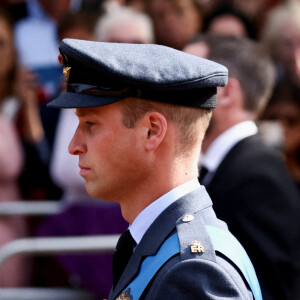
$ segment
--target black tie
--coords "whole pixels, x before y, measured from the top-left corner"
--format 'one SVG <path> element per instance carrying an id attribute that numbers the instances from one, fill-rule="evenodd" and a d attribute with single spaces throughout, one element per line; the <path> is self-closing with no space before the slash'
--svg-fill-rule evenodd
<path id="1" fill-rule="evenodd" d="M 205 166 L 201 166 L 200 171 L 198 172 L 200 172 L 198 180 L 199 180 L 200 184 L 203 184 L 204 177 L 207 175 L 208 171 L 208 170 Z"/>
<path id="2" fill-rule="evenodd" d="M 113 287 L 115 287 L 119 280 L 131 256 L 133 252 L 133 248 L 135 244 L 135 242 L 131 235 L 129 230 L 126 230 L 121 236 L 118 241 L 115 252 L 113 258 Z"/>

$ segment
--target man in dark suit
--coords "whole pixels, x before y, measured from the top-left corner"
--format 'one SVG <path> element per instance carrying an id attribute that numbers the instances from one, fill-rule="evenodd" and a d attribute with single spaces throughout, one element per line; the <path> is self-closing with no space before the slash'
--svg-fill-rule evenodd
<path id="1" fill-rule="evenodd" d="M 266 104 L 274 81 L 274 70 L 272 64 L 260 45 L 249 40 L 231 37 L 218 37 L 210 36 L 201 38 L 201 44 L 196 42 L 189 45 L 186 51 L 195 55 L 205 43 L 208 50 L 208 58 L 223 64 L 229 69 L 229 78 L 227 86 L 218 88 L 218 106 L 214 112 L 211 124 L 204 139 L 202 149 L 203 153 L 200 158 L 200 182 L 205 185 L 213 203 L 217 216 L 228 224 L 229 228 L 244 246 L 252 260 L 261 284 L 263 297 L 267 300 L 299 299 L 295 290 L 299 284 L 299 248 L 296 242 L 300 230 L 299 196 L 285 167 L 279 154 L 264 144 L 258 133 L 255 120 Z"/>
<path id="2" fill-rule="evenodd" d="M 216 86 L 225 86 L 227 79 L 227 69 L 219 64 L 166 47 L 155 45 L 140 45 L 91 42 L 67 39 L 63 41 L 60 49 L 68 93 L 53 101 L 50 105 L 55 107 L 76 108 L 79 124 L 69 147 L 69 153 L 79 156 L 80 175 L 86 180 L 85 186 L 91 196 L 108 201 L 120 202 L 123 217 L 130 223 L 130 227 L 119 239 L 113 261 L 113 274 L 114 284 L 108 299 L 221 299 L 254 299 L 262 299 L 260 289 L 253 266 L 243 248 L 227 229 L 226 224 L 216 218 L 211 201 L 205 190 L 198 182 L 198 157 L 203 137 L 211 116 L 211 110 L 216 106 Z"/>

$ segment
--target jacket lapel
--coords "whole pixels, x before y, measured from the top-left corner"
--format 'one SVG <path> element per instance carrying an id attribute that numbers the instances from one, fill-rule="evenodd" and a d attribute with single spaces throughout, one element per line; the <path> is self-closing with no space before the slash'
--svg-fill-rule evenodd
<path id="1" fill-rule="evenodd" d="M 211 201 L 204 187 L 202 185 L 200 188 L 193 192 L 186 195 L 175 202 L 162 212 L 160 216 L 157 218 L 146 232 L 141 241 L 137 246 L 119 281 L 114 290 L 112 290 L 109 299 L 115 299 L 125 289 L 138 273 L 143 257 L 155 255 L 164 241 L 170 234 L 175 229 L 177 220 L 185 214 L 193 214 L 212 205 Z"/>

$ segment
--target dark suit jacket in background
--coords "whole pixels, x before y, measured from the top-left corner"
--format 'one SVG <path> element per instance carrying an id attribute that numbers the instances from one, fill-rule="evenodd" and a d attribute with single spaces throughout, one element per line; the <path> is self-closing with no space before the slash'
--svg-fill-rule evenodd
<path id="1" fill-rule="evenodd" d="M 206 187 L 213 202 L 213 206 L 218 218 L 225 221 L 228 225 L 230 230 L 244 246 L 254 265 L 261 285 L 264 300 L 283 300 L 287 299 L 300 300 L 300 295 L 295 293 L 300 284 L 300 253 L 299 236 L 300 224 L 299 195 L 281 160 L 276 153 L 263 144 L 259 137 L 255 135 L 244 139 L 234 146 L 222 161 L 211 180 Z"/>
<path id="2" fill-rule="evenodd" d="M 220 254 L 216 255 L 205 228 L 205 224 L 215 226 L 227 230 L 227 227 L 225 223 L 217 219 L 213 210 L 211 201 L 204 187 L 203 186 L 178 200 L 171 205 L 164 211 L 159 216 L 149 228 L 136 248 L 118 283 L 109 296 L 109 300 L 114 299 L 124 291 L 128 285 L 135 277 L 138 273 L 143 259 L 156 253 L 164 241 L 176 230 L 179 237 L 181 252 L 169 260 L 159 271 L 149 284 L 143 295 L 140 299 L 160 299 L 164 300 L 173 299 L 208 299 L 212 300 L 217 299 L 253 299 L 252 294 L 246 286 L 240 274 L 230 262 Z M 194 240 L 199 240 L 205 249 L 205 253 L 197 254 L 191 253 L 190 246 Z M 189 223 L 185 223 L 180 219 L 186 214 L 191 214 L 195 216 L 195 219 Z"/>

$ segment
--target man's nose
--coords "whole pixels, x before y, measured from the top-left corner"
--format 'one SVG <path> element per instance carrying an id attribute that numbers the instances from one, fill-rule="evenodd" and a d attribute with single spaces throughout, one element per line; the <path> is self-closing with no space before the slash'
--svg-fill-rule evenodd
<path id="1" fill-rule="evenodd" d="M 79 134 L 79 130 L 77 129 L 69 145 L 68 150 L 70 154 L 74 155 L 78 155 L 86 152 L 87 147 L 86 147 L 85 143 L 84 143 L 80 133 Z"/>

